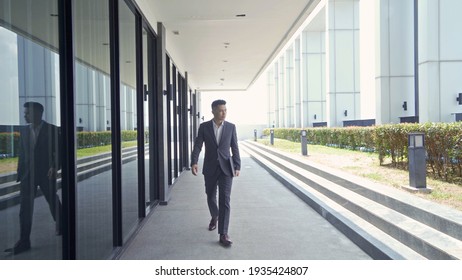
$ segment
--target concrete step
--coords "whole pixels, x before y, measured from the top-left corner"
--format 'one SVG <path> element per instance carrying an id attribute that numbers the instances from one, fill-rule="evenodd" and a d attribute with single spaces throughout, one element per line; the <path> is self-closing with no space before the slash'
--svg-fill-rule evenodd
<path id="1" fill-rule="evenodd" d="M 0 185 L 0 197 L 1 197 L 15 191 L 19 190 L 19 183 L 16 182 L 16 180 L 12 181 L 11 181 L 1 184 Z"/>
<path id="2" fill-rule="evenodd" d="M 401 190 L 373 182 L 357 176 L 335 169 L 309 161 L 309 157 L 305 157 L 278 151 L 257 143 L 248 141 L 247 143 L 254 147 L 267 152 L 293 164 L 301 166 L 306 170 L 312 173 L 339 184 L 359 194 L 410 217 L 447 234 L 457 239 L 462 240 L 462 212 L 439 204 L 422 199 Z"/>
<path id="3" fill-rule="evenodd" d="M 109 156 L 112 155 L 107 153 L 103 156 L 99 155 L 93 157 L 86 157 L 82 162 L 79 158 L 77 168 L 77 181 L 81 181 L 87 179 L 91 177 L 99 174 L 112 168 L 112 157 Z M 10 181 L 0 185 L 0 210 L 13 206 L 19 203 L 19 188 L 20 184 L 15 181 Z M 137 159 L 137 150 L 132 148 L 124 149 L 122 155 L 122 163 L 124 164 Z M 60 172 L 58 175 L 57 188 L 61 188 Z M 92 158 L 93 161 L 88 160 L 88 158 Z M 148 155 L 149 151 L 144 152 Z M 40 193 L 37 194 L 39 197 Z"/>
<path id="4" fill-rule="evenodd" d="M 343 186 L 344 180 L 339 180 L 331 181 L 332 177 L 326 178 L 307 170 L 305 165 L 293 161 L 289 154 L 282 157 L 273 153 L 265 147 L 245 142 L 243 146 L 250 149 L 249 153 L 283 182 L 303 199 L 309 200 L 309 204 L 322 215 L 329 218 L 337 227 L 374 258 L 384 259 L 388 258 L 397 259 L 418 259 L 422 258 L 435 259 L 462 259 L 462 241 L 412 218 L 390 207 L 376 201 L 351 188 Z"/>

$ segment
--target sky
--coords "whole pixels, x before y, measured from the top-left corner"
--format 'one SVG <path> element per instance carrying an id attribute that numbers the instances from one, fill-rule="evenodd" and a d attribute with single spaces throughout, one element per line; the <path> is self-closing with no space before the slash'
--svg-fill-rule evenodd
<path id="1" fill-rule="evenodd" d="M 17 49 L 17 36 L 12 32 L 1 27 L 0 28 L 0 84 L 2 88 L 1 91 L 2 102 L 5 104 L 18 104 L 18 82 Z M 13 106 L 8 108 L 8 110 L 0 110 L 0 125 L 6 125 L 17 124 L 19 121 L 19 108 Z"/>

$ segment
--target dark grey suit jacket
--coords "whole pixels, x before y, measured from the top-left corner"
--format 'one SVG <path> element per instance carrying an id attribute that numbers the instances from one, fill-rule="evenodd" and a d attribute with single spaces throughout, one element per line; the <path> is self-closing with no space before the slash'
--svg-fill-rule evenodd
<path id="1" fill-rule="evenodd" d="M 191 165 L 196 164 L 203 145 L 205 142 L 205 152 L 203 168 L 203 172 L 204 176 L 213 175 L 218 165 L 219 165 L 224 173 L 228 176 L 234 176 L 231 171 L 230 163 L 233 162 L 235 170 L 240 170 L 241 164 L 237 139 L 236 128 L 234 124 L 224 121 L 222 134 L 220 139 L 220 143 L 217 143 L 213 127 L 213 120 L 210 120 L 201 124 L 199 128 L 197 137 L 196 137 L 191 157 Z"/>
<path id="2" fill-rule="evenodd" d="M 51 166 L 57 170 L 61 169 L 60 150 L 61 146 L 60 131 L 58 127 L 44 121 L 36 141 L 35 148 L 31 147 L 30 136 L 31 138 L 29 124 L 20 128 L 19 151 L 19 155 L 17 173 L 17 182 L 22 181 L 29 177 L 33 167 L 36 178 L 45 178 Z"/>

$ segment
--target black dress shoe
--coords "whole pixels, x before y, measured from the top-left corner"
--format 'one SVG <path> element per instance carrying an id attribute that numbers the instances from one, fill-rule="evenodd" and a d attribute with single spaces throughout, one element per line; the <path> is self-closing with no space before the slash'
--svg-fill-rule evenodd
<path id="1" fill-rule="evenodd" d="M 209 224 L 209 228 L 208 226 L 209 231 L 212 231 L 216 229 L 217 225 L 217 219 L 219 218 L 212 218 Z"/>
<path id="2" fill-rule="evenodd" d="M 227 234 L 221 234 L 220 237 L 219 242 L 225 246 L 227 247 L 231 245 L 232 243 L 232 242 Z"/>
<path id="3" fill-rule="evenodd" d="M 9 248 L 4 251 L 7 252 L 14 254 L 12 255 L 16 255 L 29 250 L 31 249 L 30 241 L 21 241 L 21 240 L 17 242 L 13 248 Z"/>

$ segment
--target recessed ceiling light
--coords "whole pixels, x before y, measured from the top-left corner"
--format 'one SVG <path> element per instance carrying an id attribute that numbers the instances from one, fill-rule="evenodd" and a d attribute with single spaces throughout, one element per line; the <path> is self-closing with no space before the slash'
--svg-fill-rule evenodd
<path id="1" fill-rule="evenodd" d="M 225 61 L 225 63 L 229 61 L 227 60 L 223 60 L 224 63 Z"/>
<path id="2" fill-rule="evenodd" d="M 179 31 L 177 30 L 175 30 L 171 32 L 175 35 L 179 35 Z"/>
<path id="3" fill-rule="evenodd" d="M 108 43 L 102 43 L 103 46 L 108 46 L 110 44 Z"/>
<path id="4" fill-rule="evenodd" d="M 58 14 L 54 13 L 53 13 L 49 15 L 53 17 L 58 17 Z"/>
<path id="5" fill-rule="evenodd" d="M 246 17 L 246 14 L 237 14 L 236 17 Z"/>

